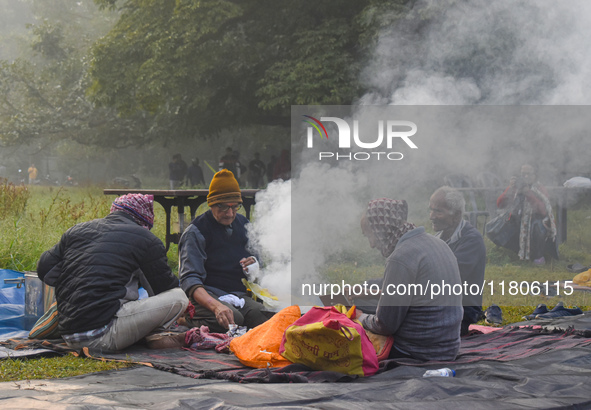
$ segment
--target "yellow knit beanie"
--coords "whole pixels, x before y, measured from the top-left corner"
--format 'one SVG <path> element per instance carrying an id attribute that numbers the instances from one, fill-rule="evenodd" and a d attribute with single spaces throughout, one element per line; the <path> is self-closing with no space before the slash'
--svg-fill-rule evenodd
<path id="1" fill-rule="evenodd" d="M 242 203 L 242 197 L 239 185 L 232 172 L 226 169 L 223 169 L 216 173 L 211 181 L 207 198 L 208 205 L 210 206 L 220 203 L 231 203 L 233 202 Z"/>

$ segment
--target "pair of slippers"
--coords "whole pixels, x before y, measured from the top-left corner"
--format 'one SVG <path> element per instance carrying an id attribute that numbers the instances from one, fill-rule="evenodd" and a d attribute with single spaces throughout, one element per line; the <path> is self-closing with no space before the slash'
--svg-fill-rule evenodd
<path id="1" fill-rule="evenodd" d="M 523 319 L 527 320 L 542 319 L 554 318 L 568 316 L 573 316 L 583 314 L 582 310 L 576 306 L 572 308 L 565 308 L 563 302 L 558 302 L 556 306 L 552 310 L 548 310 L 545 304 L 539 304 L 531 315 L 524 316 Z"/>

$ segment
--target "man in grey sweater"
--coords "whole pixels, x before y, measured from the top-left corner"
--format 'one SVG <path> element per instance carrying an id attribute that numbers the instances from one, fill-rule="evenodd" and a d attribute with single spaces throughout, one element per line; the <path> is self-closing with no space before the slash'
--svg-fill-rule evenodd
<path id="1" fill-rule="evenodd" d="M 393 335 L 394 342 L 389 358 L 408 357 L 423 360 L 454 360 L 460 347 L 460 327 L 463 314 L 461 281 L 456 258 L 445 242 L 425 232 L 424 227 L 418 227 L 406 221 L 407 213 L 407 201 L 382 198 L 370 202 L 361 223 L 362 231 L 369 241 L 371 247 L 378 248 L 387 260 L 382 288 L 382 292 L 375 315 L 359 313 L 358 317 L 365 328 L 375 333 L 385 335 Z"/>

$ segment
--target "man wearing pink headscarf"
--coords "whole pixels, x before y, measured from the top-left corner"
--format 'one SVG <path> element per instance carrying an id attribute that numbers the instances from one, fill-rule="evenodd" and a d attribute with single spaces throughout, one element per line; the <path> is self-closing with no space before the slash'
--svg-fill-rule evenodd
<path id="1" fill-rule="evenodd" d="M 165 247 L 160 239 L 150 232 L 154 222 L 153 195 L 128 194 L 116 199 L 111 206 L 111 213 L 104 218 L 78 224 L 66 231 L 57 245 L 42 254 L 37 267 L 38 276 L 47 284 L 55 287 L 58 313 L 58 330 L 68 345 L 76 349 L 86 347 L 97 352 L 110 352 L 119 351 L 156 332 L 166 329 L 183 313 L 189 302 L 179 285 L 179 281 L 168 266 Z M 139 300 L 139 286 L 146 288 L 150 297 Z M 180 346 L 184 341 L 184 335 L 174 338 Z"/>
<path id="2" fill-rule="evenodd" d="M 370 201 L 361 222 L 362 233 L 368 238 L 371 247 L 379 249 L 387 261 L 382 286 L 382 293 L 375 314 L 358 313 L 363 326 L 374 333 L 393 336 L 394 341 L 389 358 L 406 357 L 422 360 L 454 360 L 458 352 L 460 344 L 460 326 L 463 314 L 461 294 L 436 294 L 437 286 L 448 285 L 450 290 L 460 285 L 460 276 L 456 258 L 445 242 L 425 232 L 424 227 L 418 227 L 406 221 L 408 208 L 406 201 L 383 198 Z"/>

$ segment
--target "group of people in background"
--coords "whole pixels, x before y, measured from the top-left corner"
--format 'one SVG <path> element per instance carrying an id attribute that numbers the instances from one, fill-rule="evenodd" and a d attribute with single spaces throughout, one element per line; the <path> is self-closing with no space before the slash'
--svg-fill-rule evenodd
<path id="1" fill-rule="evenodd" d="M 217 171 L 224 169 L 229 170 L 234 175 L 240 186 L 255 189 L 263 188 L 266 184 L 278 179 L 287 180 L 291 178 L 291 163 L 290 154 L 287 149 L 282 150 L 279 157 L 272 154 L 267 164 L 263 161 L 259 152 L 253 153 L 253 159 L 248 162 L 247 166 L 240 161 L 240 153 L 232 149 L 232 147 L 227 147 L 224 153 L 219 160 Z M 204 175 L 199 158 L 192 158 L 190 166 L 184 161 L 181 154 L 177 153 L 172 156 L 172 160 L 168 163 L 169 169 L 169 182 L 171 190 L 178 189 L 182 186 L 193 188 L 206 186 Z"/>

